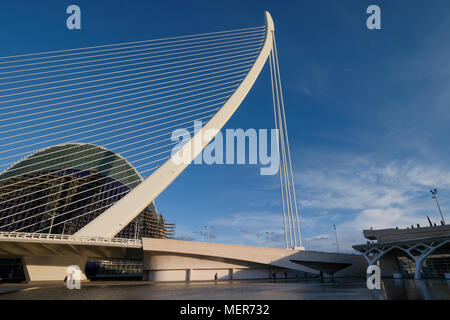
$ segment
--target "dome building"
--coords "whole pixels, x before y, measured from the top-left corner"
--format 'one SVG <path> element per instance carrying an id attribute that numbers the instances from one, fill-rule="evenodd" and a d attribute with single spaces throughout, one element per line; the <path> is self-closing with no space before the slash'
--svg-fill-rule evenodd
<path id="1" fill-rule="evenodd" d="M 38 151 L 15 164 L 0 174 L 0 232 L 21 232 L 63 234 L 74 234 L 105 211 L 144 180 L 137 171 L 128 161 L 119 155 L 104 148 L 91 144 L 66 143 Z M 120 231 L 116 236 L 122 238 L 169 238 L 173 237 L 174 225 L 166 223 L 162 215 L 158 214 L 154 202 L 146 208 L 131 222 Z"/>

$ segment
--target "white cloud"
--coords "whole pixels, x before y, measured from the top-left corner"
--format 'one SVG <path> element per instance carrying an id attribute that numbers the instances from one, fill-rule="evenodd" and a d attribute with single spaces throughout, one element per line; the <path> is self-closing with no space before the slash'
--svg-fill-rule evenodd
<path id="1" fill-rule="evenodd" d="M 301 220 L 306 221 L 302 225 L 309 235 L 305 239 L 306 246 L 310 245 L 316 250 L 336 250 L 336 242 L 334 234 L 330 237 L 326 234 L 317 236 L 317 232 L 329 231 L 334 222 L 337 226 L 338 239 L 341 249 L 352 252 L 351 245 L 366 242 L 362 235 L 362 230 L 372 227 L 376 229 L 397 227 L 404 228 L 413 224 L 428 225 L 426 215 L 430 215 L 434 222 L 439 222 L 439 216 L 429 192 L 429 188 L 439 186 L 439 193 L 445 195 L 450 194 L 450 169 L 443 166 L 430 167 L 410 161 L 391 161 L 384 163 L 373 158 L 357 156 L 353 158 L 348 155 L 319 157 L 314 153 L 315 164 L 304 165 L 309 169 L 298 170 L 295 176 L 298 196 L 301 204 Z M 313 228 L 308 226 L 307 221 L 313 222 Z M 444 208 L 447 201 L 442 201 Z"/>
<path id="2" fill-rule="evenodd" d="M 177 235 L 176 238 L 178 240 L 190 241 L 194 241 L 196 239 L 190 234 L 184 234 L 180 235 Z"/>
<path id="3" fill-rule="evenodd" d="M 366 242 L 361 232 L 371 227 L 376 229 L 395 227 L 404 228 L 413 224 L 428 225 L 426 214 L 435 222 L 439 223 L 439 214 L 429 193 L 429 188 L 438 186 L 444 212 L 450 198 L 450 170 L 444 166 L 428 166 L 412 161 L 384 161 L 372 156 L 356 156 L 352 154 L 303 154 L 302 163 L 296 163 L 295 181 L 300 207 L 299 217 L 304 246 L 308 249 L 328 251 L 336 251 L 336 237 L 331 225 L 336 224 L 340 251 L 353 252 L 352 245 Z M 280 204 L 270 205 L 277 188 L 267 188 L 249 199 L 250 203 L 260 197 L 265 205 L 248 211 L 234 212 L 224 216 L 213 218 L 205 223 L 214 227 L 211 238 L 215 235 L 214 242 L 279 247 L 284 247 L 283 217 Z M 201 240 L 199 232 L 191 232 L 191 237 Z"/>
<path id="4" fill-rule="evenodd" d="M 281 225 L 282 218 L 280 214 L 262 211 L 247 211 L 245 212 L 234 213 L 226 216 L 213 219 L 213 220 L 209 222 L 213 225 L 219 225 L 223 227 L 238 227 L 241 229 L 248 229 L 250 226 L 252 230 L 259 229 L 266 229 L 266 231 L 272 231 Z"/>
<path id="5" fill-rule="evenodd" d="M 320 241 L 327 240 L 331 237 L 327 234 L 322 234 L 317 236 L 316 236 L 311 239 L 314 240 L 318 240 Z"/>
<path id="6" fill-rule="evenodd" d="M 284 235 L 281 214 L 264 211 L 245 211 L 231 214 L 209 221 L 209 224 L 214 225 L 217 232 L 217 242 L 235 243 L 240 244 L 245 243 L 249 245 L 267 246 L 280 247 L 284 247 Z"/>

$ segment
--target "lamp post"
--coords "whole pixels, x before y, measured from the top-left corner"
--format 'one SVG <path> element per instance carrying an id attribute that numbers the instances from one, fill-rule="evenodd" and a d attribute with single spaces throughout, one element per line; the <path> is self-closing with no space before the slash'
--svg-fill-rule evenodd
<path id="1" fill-rule="evenodd" d="M 432 194 L 432 198 L 435 199 L 440 213 L 442 223 L 445 225 L 445 220 L 442 213 L 438 200 L 436 193 L 437 195 L 437 189 L 435 188 L 434 190 L 430 190 L 431 194 Z"/>
<path id="2" fill-rule="evenodd" d="M 212 226 L 204 226 L 204 227 L 207 231 L 207 240 L 209 243 L 210 239 L 210 229 L 214 227 Z"/>
<path id="3" fill-rule="evenodd" d="M 337 233 L 335 224 L 333 224 L 333 228 L 335 233 L 336 242 L 337 250 L 338 255 L 339 253 L 339 247 Z"/>

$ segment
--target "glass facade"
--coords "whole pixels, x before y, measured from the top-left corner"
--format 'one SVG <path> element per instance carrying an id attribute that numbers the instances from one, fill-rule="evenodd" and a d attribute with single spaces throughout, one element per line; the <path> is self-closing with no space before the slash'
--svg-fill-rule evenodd
<path id="1" fill-rule="evenodd" d="M 25 275 L 21 259 L 17 258 L 19 259 L 0 259 L 0 283 L 3 282 L 17 282 L 24 281 L 25 279 Z"/>
<path id="2" fill-rule="evenodd" d="M 424 260 L 422 268 L 422 274 L 424 278 L 444 278 L 444 274 L 450 274 L 450 253 L 443 253 L 439 254 L 432 254 Z M 408 278 L 414 278 L 415 266 L 416 265 L 415 261 L 405 256 L 401 256 L 397 258 L 398 265 L 403 277 Z"/>
<path id="3" fill-rule="evenodd" d="M 93 280 L 120 279 L 132 279 L 141 280 L 143 276 L 143 262 L 136 260 L 97 260 L 95 261 L 90 261 L 86 264 L 85 268 L 85 272 L 88 279 Z"/>

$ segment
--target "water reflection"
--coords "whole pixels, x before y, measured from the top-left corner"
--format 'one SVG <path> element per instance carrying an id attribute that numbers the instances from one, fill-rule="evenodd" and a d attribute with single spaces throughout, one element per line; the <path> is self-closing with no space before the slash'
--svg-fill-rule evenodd
<path id="1" fill-rule="evenodd" d="M 363 300 L 408 299 L 450 299 L 450 281 L 442 280 L 424 280 L 418 281 L 410 279 L 383 279 L 381 290 L 368 290 L 364 280 L 358 279 L 347 279 L 325 280 L 323 283 L 315 279 L 310 280 L 265 282 L 261 281 L 220 281 L 216 282 L 172 283 L 159 284 L 144 282 L 94 282 L 83 284 L 81 290 L 69 290 L 60 285 L 51 284 L 36 286 L 20 291 L 0 295 L 0 299 L 117 299 L 121 300 L 134 299 L 199 299 L 212 300 L 216 299 L 233 300 L 245 299 L 292 300 L 304 299 L 308 300 L 337 299 Z"/>
<path id="2" fill-rule="evenodd" d="M 412 279 L 388 279 L 390 280 L 383 280 L 384 294 L 385 299 L 404 299 L 415 300 L 450 299 L 450 282 L 447 280 L 442 280 L 434 279 L 417 281 Z"/>

